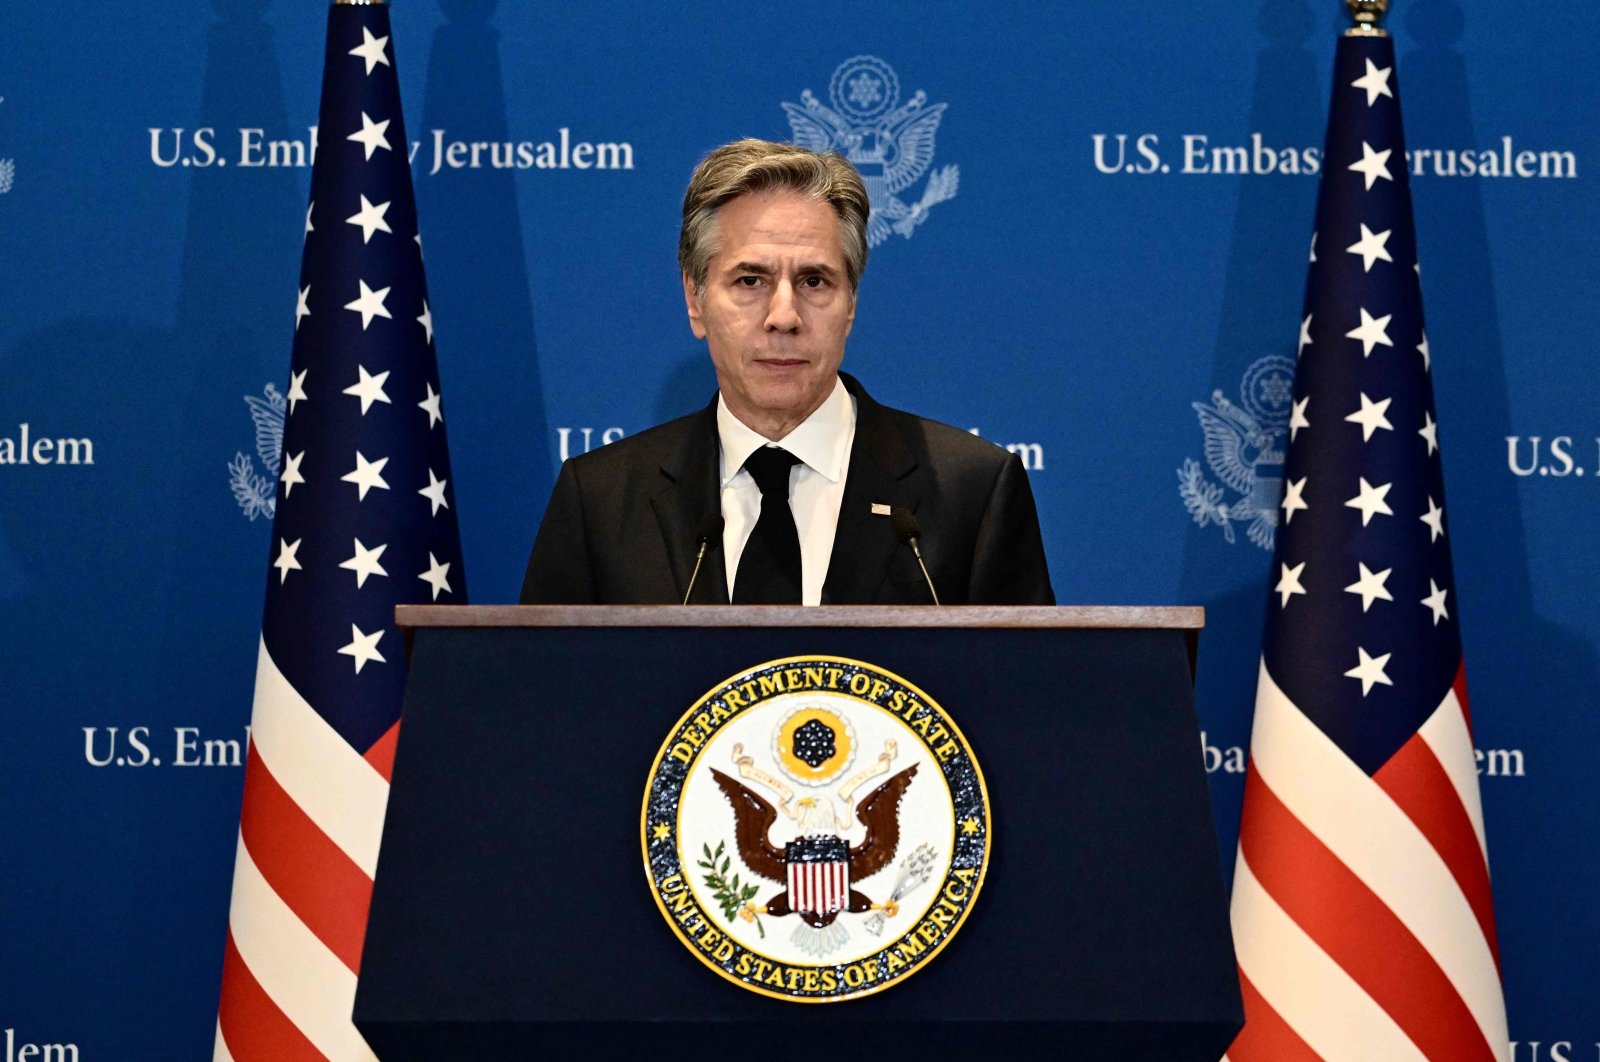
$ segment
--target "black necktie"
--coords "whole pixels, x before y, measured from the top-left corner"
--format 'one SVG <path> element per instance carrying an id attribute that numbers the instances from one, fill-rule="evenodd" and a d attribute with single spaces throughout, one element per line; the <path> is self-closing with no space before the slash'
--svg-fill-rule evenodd
<path id="1" fill-rule="evenodd" d="M 732 602 L 736 604 L 801 604 L 801 553 L 797 528 L 789 501 L 790 469 L 799 459 L 782 448 L 763 446 L 751 454 L 743 466 L 757 483 L 762 495 L 760 515 L 742 552 L 736 572 Z"/>

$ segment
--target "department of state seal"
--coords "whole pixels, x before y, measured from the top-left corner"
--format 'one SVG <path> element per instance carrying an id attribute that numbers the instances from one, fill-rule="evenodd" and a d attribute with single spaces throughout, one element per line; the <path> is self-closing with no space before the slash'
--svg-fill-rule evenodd
<path id="1" fill-rule="evenodd" d="M 988 859 L 991 816 L 982 774 L 962 734 L 940 706 L 907 681 L 869 663 L 821 655 L 770 661 L 727 679 L 703 696 L 675 725 L 658 754 L 646 789 L 642 821 L 644 860 L 656 902 L 675 934 L 695 956 L 723 977 L 752 991 L 796 1002 L 830 1002 L 868 995 L 897 983 L 931 960 L 962 925 L 981 887 Z"/>

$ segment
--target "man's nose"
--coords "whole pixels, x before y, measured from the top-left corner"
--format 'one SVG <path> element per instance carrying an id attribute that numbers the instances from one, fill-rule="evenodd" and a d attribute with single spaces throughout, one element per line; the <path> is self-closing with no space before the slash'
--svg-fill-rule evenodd
<path id="1" fill-rule="evenodd" d="M 800 328 L 801 320 L 797 307 L 795 290 L 791 282 L 786 279 L 780 279 L 774 286 L 765 326 L 766 330 L 780 332 L 794 332 Z"/>

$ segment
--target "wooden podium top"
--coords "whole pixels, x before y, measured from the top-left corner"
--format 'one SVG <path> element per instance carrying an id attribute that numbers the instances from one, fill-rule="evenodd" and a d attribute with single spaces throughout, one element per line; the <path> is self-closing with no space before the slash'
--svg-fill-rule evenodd
<path id="1" fill-rule="evenodd" d="M 396 621 L 401 628 L 697 627 L 718 628 L 737 627 L 840 628 L 863 627 L 1135 629 L 1200 630 L 1204 625 L 1204 608 L 1193 606 L 816 606 L 639 606 L 401 605 L 396 607 Z"/>

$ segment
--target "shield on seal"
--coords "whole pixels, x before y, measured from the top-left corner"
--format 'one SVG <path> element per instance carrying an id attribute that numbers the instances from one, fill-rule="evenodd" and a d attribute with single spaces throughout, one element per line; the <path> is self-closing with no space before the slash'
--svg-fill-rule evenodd
<path id="1" fill-rule="evenodd" d="M 849 854 L 845 839 L 835 836 L 807 836 L 787 843 L 785 847 L 789 904 L 799 914 L 825 917 L 835 915 L 847 907 L 849 895 Z"/>

